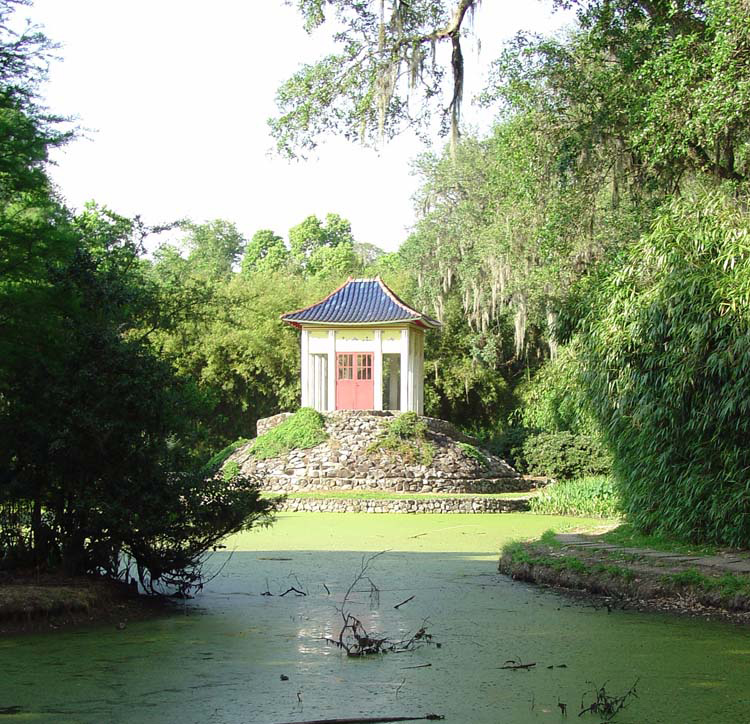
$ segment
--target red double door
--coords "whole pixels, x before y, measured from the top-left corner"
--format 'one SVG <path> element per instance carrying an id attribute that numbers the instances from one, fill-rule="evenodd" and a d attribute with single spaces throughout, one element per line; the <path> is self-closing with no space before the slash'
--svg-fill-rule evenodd
<path id="1" fill-rule="evenodd" d="M 373 353 L 338 353 L 337 358 L 336 395 L 336 409 L 374 409 Z"/>

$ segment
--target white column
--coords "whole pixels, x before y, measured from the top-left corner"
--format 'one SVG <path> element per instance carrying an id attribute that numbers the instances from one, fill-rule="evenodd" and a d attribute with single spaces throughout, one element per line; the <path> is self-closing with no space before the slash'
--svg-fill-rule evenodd
<path id="1" fill-rule="evenodd" d="M 303 328 L 301 332 L 301 407 L 307 407 L 315 403 L 312 402 L 310 394 L 309 344 L 309 330 Z"/>
<path id="2" fill-rule="evenodd" d="M 328 411 L 332 411 L 336 409 L 336 376 L 337 372 L 335 343 L 336 345 L 336 332 L 332 328 L 328 333 L 328 403 L 327 407 Z"/>
<path id="3" fill-rule="evenodd" d="M 425 336 L 423 331 L 417 337 L 417 373 L 415 383 L 417 386 L 417 411 L 419 415 L 424 415 L 424 344 Z"/>
<path id="4" fill-rule="evenodd" d="M 401 330 L 400 361 L 400 408 L 401 412 L 410 410 L 409 384 L 410 338 L 409 328 Z"/>
<path id="5" fill-rule="evenodd" d="M 383 410 L 383 366 L 382 343 L 382 330 L 374 330 L 374 343 L 375 347 L 374 351 L 373 368 L 374 400 L 373 404 L 375 410 Z"/>
<path id="6" fill-rule="evenodd" d="M 395 406 L 398 399 L 399 391 L 399 361 L 395 354 L 389 357 L 390 370 L 389 387 L 389 397 L 391 405 L 391 409 L 397 409 Z"/>
<path id="7" fill-rule="evenodd" d="M 328 407 L 328 399 L 327 392 L 328 388 L 327 379 L 328 370 L 327 363 L 327 355 L 318 355 L 319 364 L 318 377 L 318 383 L 319 387 L 318 394 L 319 406 L 317 409 L 322 412 L 327 411 Z"/>

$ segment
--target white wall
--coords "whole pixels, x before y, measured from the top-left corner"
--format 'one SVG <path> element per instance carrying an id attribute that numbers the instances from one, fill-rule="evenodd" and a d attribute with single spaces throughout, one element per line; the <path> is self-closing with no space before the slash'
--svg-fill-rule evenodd
<path id="1" fill-rule="evenodd" d="M 394 328 L 303 328 L 301 342 L 302 406 L 311 406 L 322 412 L 335 409 L 336 363 L 336 354 L 340 352 L 372 352 L 373 357 L 374 409 L 383 409 L 382 381 L 383 377 L 383 354 L 400 354 L 400 399 L 402 411 L 413 410 L 422 414 L 423 409 L 424 349 L 424 331 L 417 326 Z"/>

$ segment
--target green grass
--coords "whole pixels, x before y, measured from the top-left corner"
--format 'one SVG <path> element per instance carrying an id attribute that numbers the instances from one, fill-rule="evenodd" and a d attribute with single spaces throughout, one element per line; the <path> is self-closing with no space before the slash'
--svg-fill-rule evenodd
<path id="1" fill-rule="evenodd" d="M 328 499 L 351 500 L 414 500 L 437 499 L 462 499 L 471 498 L 510 499 L 531 497 L 534 493 L 494 493 L 490 494 L 432 493 L 398 493 L 379 491 L 358 491 L 324 492 L 296 492 L 284 493 L 285 497 L 297 499 Z M 278 494 L 270 493 L 264 493 L 264 497 L 272 497 Z"/>
<path id="2" fill-rule="evenodd" d="M 558 548 L 562 547 L 562 543 L 555 538 L 557 534 L 555 530 L 549 529 L 544 532 L 540 538 L 539 542 L 547 546 L 554 548 Z"/>
<path id="3" fill-rule="evenodd" d="M 228 457 L 239 448 L 248 442 L 248 439 L 241 438 L 227 446 L 217 453 L 205 464 L 201 470 L 201 476 L 206 477 L 212 475 L 220 469 Z"/>
<path id="4" fill-rule="evenodd" d="M 293 415 L 275 427 L 256 438 L 250 449 L 251 454 L 258 460 L 279 457 L 295 449 L 305 449 L 313 447 L 325 441 L 329 437 L 325 431 L 323 416 L 311 408 L 302 408 Z"/>
<path id="5" fill-rule="evenodd" d="M 729 599 L 737 595 L 750 596 L 750 577 L 728 573 L 718 577 L 707 576 L 692 568 L 681 572 L 662 576 L 662 581 L 668 584 L 711 592 L 718 592 L 722 598 Z"/>
<path id="6" fill-rule="evenodd" d="M 682 553 L 690 555 L 713 555 L 719 550 L 716 546 L 706 545 L 696 545 L 688 542 L 676 540 L 658 535 L 649 535 L 641 533 L 635 530 L 632 525 L 625 523 L 599 537 L 602 541 L 633 548 L 648 548 L 660 551 Z"/>
<path id="7" fill-rule="evenodd" d="M 626 567 L 601 563 L 591 563 L 571 555 L 564 555 L 554 556 L 534 547 L 534 543 L 513 542 L 504 547 L 503 554 L 510 557 L 512 562 L 516 564 L 538 565 L 546 567 L 556 571 L 569 571 L 584 575 L 605 575 L 622 578 L 628 581 L 635 579 L 635 572 Z M 561 545 L 554 540 L 555 530 L 548 530 L 543 533 L 539 542 L 556 547 Z"/>

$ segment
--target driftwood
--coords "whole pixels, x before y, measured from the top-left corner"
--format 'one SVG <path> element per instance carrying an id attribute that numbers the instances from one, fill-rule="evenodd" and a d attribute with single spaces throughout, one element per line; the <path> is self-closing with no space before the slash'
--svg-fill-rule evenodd
<path id="1" fill-rule="evenodd" d="M 280 594 L 280 597 L 283 597 L 289 593 L 292 592 L 296 593 L 298 595 L 305 596 L 308 594 L 294 587 L 291 587 L 284 592 L 285 593 Z"/>
<path id="2" fill-rule="evenodd" d="M 395 642 L 387 637 L 378 637 L 371 634 L 366 630 L 361 620 L 348 611 L 351 596 L 357 586 L 362 583 L 368 583 L 371 604 L 377 607 L 379 600 L 379 590 L 368 575 L 369 568 L 374 560 L 389 551 L 383 551 L 367 558 L 363 557 L 360 571 L 350 585 L 337 609 L 342 618 L 343 625 L 337 638 L 323 637 L 325 641 L 345 651 L 348 656 L 355 657 L 387 653 L 398 653 L 414 649 L 421 645 L 433 643 L 431 634 L 427 632 L 428 619 L 424 619 L 421 627 L 409 638 Z"/>
<path id="3" fill-rule="evenodd" d="M 394 604 L 394 609 L 397 609 L 409 602 L 415 598 L 415 595 L 413 595 L 401 602 L 395 605 Z"/>
<path id="4" fill-rule="evenodd" d="M 587 713 L 600 715 L 604 716 L 604 721 L 610 721 L 618 712 L 626 707 L 630 702 L 630 698 L 638 698 L 636 689 L 639 679 L 636 680 L 629 690 L 622 695 L 616 696 L 608 694 L 605 689 L 606 683 L 600 687 L 596 687 L 592 692 L 587 692 L 582 696 L 581 707 L 578 718 Z M 593 693 L 595 697 L 593 702 L 588 706 L 584 706 L 583 699 L 587 693 Z"/>
<path id="5" fill-rule="evenodd" d="M 528 670 L 536 666 L 536 662 L 523 663 L 519 660 L 508 660 L 498 669 L 517 670 Z"/>
<path id="6" fill-rule="evenodd" d="M 428 714 L 424 716 L 414 717 L 376 717 L 354 718 L 342 718 L 315 720 L 309 720 L 301 722 L 290 722 L 284 724 L 386 724 L 394 722 L 417 721 L 423 721 L 427 720 L 431 721 L 444 720 L 444 715 Z"/>

